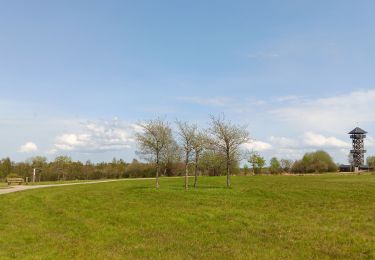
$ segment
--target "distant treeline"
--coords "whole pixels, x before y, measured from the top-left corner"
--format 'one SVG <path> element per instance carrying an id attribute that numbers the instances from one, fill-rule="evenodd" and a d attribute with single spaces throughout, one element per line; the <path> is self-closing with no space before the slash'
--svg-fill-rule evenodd
<path id="1" fill-rule="evenodd" d="M 114 159 L 110 162 L 93 163 L 89 161 L 86 162 L 74 161 L 69 157 L 65 156 L 59 156 L 54 160 L 49 162 L 45 157 L 38 156 L 29 159 L 24 162 L 14 162 L 9 158 L 5 158 L 0 161 L 0 180 L 11 176 L 32 180 L 33 170 L 36 169 L 36 181 L 86 180 L 105 179 L 155 177 L 156 173 L 155 165 L 152 163 L 144 163 L 134 159 L 130 164 L 121 159 Z M 241 169 L 238 161 L 232 168 L 233 175 L 270 174 L 293 173 L 314 173 L 333 172 L 337 171 L 337 166 L 326 152 L 322 151 L 318 151 L 313 153 L 308 153 L 300 160 L 294 161 L 283 159 L 272 158 L 269 163 L 269 166 L 265 167 L 266 162 L 263 157 L 256 153 L 249 154 L 248 162 L 250 166 L 249 168 L 246 163 Z M 199 175 L 210 176 L 220 176 L 226 174 L 225 160 L 220 155 L 210 152 L 205 152 L 202 155 L 198 169 Z M 161 166 L 161 176 L 183 176 L 185 173 L 184 162 L 175 161 L 166 163 Z"/>
<path id="2" fill-rule="evenodd" d="M 69 157 L 65 156 L 60 156 L 49 163 L 45 157 L 38 156 L 29 159 L 24 162 L 14 162 L 9 158 L 5 158 L 0 161 L 0 180 L 4 180 L 8 177 L 21 177 L 25 179 L 27 177 L 31 182 L 34 168 L 36 169 L 36 181 L 52 181 L 75 180 L 115 179 L 120 178 L 136 178 L 155 177 L 156 172 L 155 165 L 151 163 L 144 163 L 134 159 L 130 164 L 121 159 L 114 159 L 110 162 L 93 163 L 89 161 L 86 162 L 74 161 Z M 199 168 L 200 175 L 217 176 L 225 174 L 225 165 L 216 158 L 208 155 L 204 155 L 207 160 L 202 160 L 202 164 Z M 172 162 L 162 165 L 161 172 L 163 176 L 182 176 L 184 173 L 184 164 L 181 162 Z M 233 169 L 234 174 L 241 172 L 237 165 Z"/>

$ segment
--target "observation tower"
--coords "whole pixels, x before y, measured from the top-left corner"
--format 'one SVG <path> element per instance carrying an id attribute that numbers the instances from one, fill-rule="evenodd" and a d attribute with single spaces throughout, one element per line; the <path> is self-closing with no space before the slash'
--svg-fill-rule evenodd
<path id="1" fill-rule="evenodd" d="M 364 167 L 364 153 L 365 155 L 366 151 L 364 148 L 364 140 L 366 137 L 367 132 L 362 129 L 358 127 L 357 127 L 347 134 L 349 134 L 351 139 L 352 139 L 352 150 L 350 151 L 351 157 L 352 155 L 352 160 L 351 164 L 355 171 L 361 170 L 360 169 L 363 165 Z"/>

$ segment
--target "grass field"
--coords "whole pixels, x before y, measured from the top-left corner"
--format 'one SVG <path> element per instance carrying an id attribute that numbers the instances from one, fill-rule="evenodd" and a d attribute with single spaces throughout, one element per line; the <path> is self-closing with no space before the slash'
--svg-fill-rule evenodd
<path id="1" fill-rule="evenodd" d="M 200 178 L 200 188 L 183 191 L 183 179 L 161 179 L 161 190 L 154 190 L 154 181 L 143 180 L 48 188 L 4 195 L 0 196 L 0 259 L 14 258 L 39 259 L 75 259 L 178 258 L 258 258 L 262 259 L 277 258 L 287 258 L 302 259 L 309 258 L 322 259 L 326 258 L 375 259 L 375 176 L 349 176 L 328 175 L 324 176 L 273 176 L 233 177 L 233 189 L 224 189 L 225 177 Z"/>

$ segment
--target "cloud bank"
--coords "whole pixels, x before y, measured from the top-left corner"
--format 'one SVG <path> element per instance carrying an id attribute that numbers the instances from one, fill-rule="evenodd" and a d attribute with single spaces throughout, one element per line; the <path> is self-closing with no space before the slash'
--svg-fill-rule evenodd
<path id="1" fill-rule="evenodd" d="M 108 151 L 116 151 L 130 148 L 134 141 L 132 137 L 134 129 L 133 125 L 126 124 L 116 119 L 109 121 L 98 121 L 94 122 L 90 121 L 83 124 L 83 130 L 78 133 L 66 133 L 57 137 L 54 146 L 53 152 L 62 151 L 69 151 L 89 153 Z"/>
<path id="2" fill-rule="evenodd" d="M 373 112 L 375 109 L 375 89 L 351 92 L 345 95 L 340 95 L 332 97 L 307 100 L 302 100 L 294 104 L 272 110 L 271 114 L 284 121 L 304 129 L 310 129 L 321 130 L 334 133 L 342 133 L 344 129 L 348 130 L 358 124 L 375 123 L 375 119 Z"/>
<path id="3" fill-rule="evenodd" d="M 348 153 L 351 144 L 332 136 L 327 136 L 313 132 L 305 132 L 305 133 L 294 139 L 289 138 L 281 136 L 273 136 L 269 137 L 267 141 L 259 141 L 259 140 L 248 143 L 244 145 L 244 148 L 249 151 L 253 151 L 262 152 L 281 158 L 295 159 L 299 159 L 305 152 L 317 150 L 322 149 L 344 153 Z"/>

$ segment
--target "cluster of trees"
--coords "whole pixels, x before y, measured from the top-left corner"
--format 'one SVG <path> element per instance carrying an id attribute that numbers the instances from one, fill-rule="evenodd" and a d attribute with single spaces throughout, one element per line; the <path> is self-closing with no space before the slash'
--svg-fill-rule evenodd
<path id="1" fill-rule="evenodd" d="M 267 173 L 271 174 L 292 173 L 312 173 L 335 172 L 338 170 L 338 166 L 334 162 L 331 156 L 327 152 L 323 151 L 315 151 L 317 152 L 306 153 L 301 160 L 291 161 L 293 160 L 283 159 L 279 160 L 278 158 L 274 157 L 270 160 L 268 168 L 263 167 L 266 165 L 266 160 L 256 152 L 252 153 L 249 157 L 248 161 L 251 165 L 253 174 Z M 247 165 L 244 169 L 244 173 L 248 172 L 248 168 Z"/>
<path id="2" fill-rule="evenodd" d="M 240 149 L 241 145 L 249 141 L 249 134 L 244 126 L 239 126 L 225 120 L 224 116 L 220 117 L 211 117 L 209 129 L 199 129 L 197 125 L 186 122 L 176 121 L 177 131 L 177 138 L 175 139 L 172 129 L 169 123 L 159 118 L 155 120 L 150 120 L 138 125 L 144 130 L 136 135 L 138 149 L 137 153 L 144 159 L 155 165 L 156 171 L 156 188 L 159 188 L 159 178 L 161 166 L 182 161 L 184 168 L 185 184 L 185 188 L 188 189 L 189 175 L 192 170 L 194 173 L 194 187 L 197 187 L 199 167 L 201 167 L 214 173 L 214 175 L 220 175 L 224 169 L 226 176 L 226 184 L 229 188 L 231 184 L 230 177 L 234 170 L 238 165 L 241 158 L 241 153 Z"/>
<path id="3" fill-rule="evenodd" d="M 297 173 L 317 173 L 330 172 L 334 172 L 338 171 L 338 166 L 334 163 L 332 158 L 327 152 L 323 151 L 316 151 L 318 152 L 307 153 L 304 155 L 302 159 L 295 162 L 294 163 L 291 169 L 292 172 Z"/>
<path id="4" fill-rule="evenodd" d="M 152 120 L 139 124 L 144 131 L 137 134 L 138 150 L 138 154 L 144 159 L 155 165 L 156 169 L 156 188 L 160 187 L 158 179 L 160 172 L 160 168 L 165 165 L 181 162 L 185 178 L 185 188 L 188 189 L 188 176 L 194 171 L 194 188 L 197 184 L 198 172 L 205 173 L 208 175 L 222 175 L 224 172 L 227 177 L 227 187 L 230 187 L 230 177 L 233 173 L 237 174 L 241 172 L 239 168 L 239 162 L 243 159 L 247 159 L 252 168 L 252 174 L 256 174 L 267 173 L 271 174 L 290 173 L 312 173 L 335 172 L 339 169 L 331 157 L 326 151 L 318 151 L 305 154 L 301 160 L 294 161 L 286 159 L 279 160 L 275 157 L 271 158 L 269 166 L 265 169 L 266 161 L 258 152 L 252 152 L 244 157 L 240 149 L 241 145 L 249 141 L 249 134 L 246 129 L 242 126 L 235 125 L 221 117 L 211 117 L 210 125 L 208 129 L 201 130 L 194 124 L 190 124 L 186 122 L 176 121 L 177 130 L 175 139 L 169 123 L 160 119 Z M 247 175 L 250 171 L 249 167 L 245 165 L 242 170 L 243 175 Z"/>
<path id="5" fill-rule="evenodd" d="M 79 161 L 72 161 L 70 157 L 64 156 L 55 157 L 57 158 L 49 163 L 45 157 L 38 156 L 29 159 L 24 162 L 14 162 L 9 158 L 5 158 L 0 161 L 0 180 L 10 177 L 21 177 L 25 179 L 28 178 L 31 182 L 34 169 L 36 169 L 36 181 L 80 180 L 99 179 L 127 178 L 132 177 L 152 177 L 154 173 L 154 170 L 152 166 L 148 164 L 139 162 L 135 160 L 131 163 L 127 163 L 122 160 L 113 159 L 113 161 L 108 163 L 104 162 L 94 164 L 89 161 L 83 163 Z"/>

